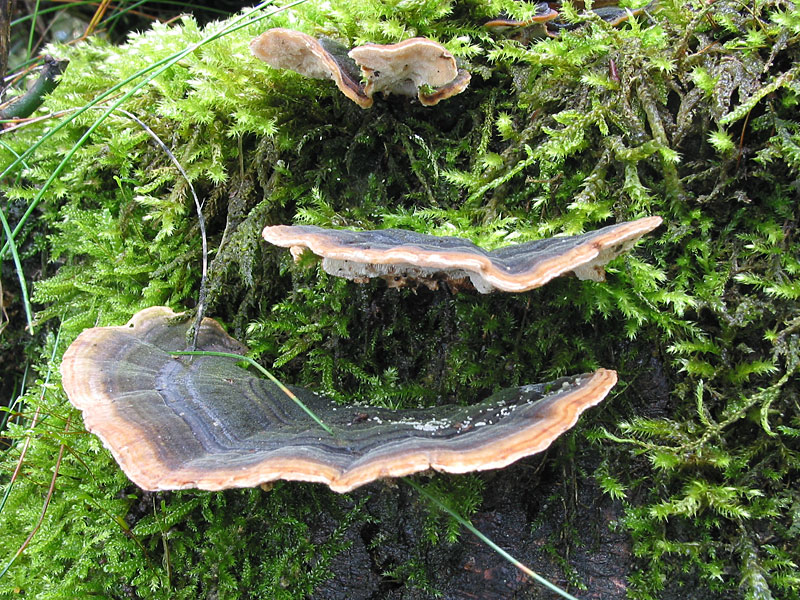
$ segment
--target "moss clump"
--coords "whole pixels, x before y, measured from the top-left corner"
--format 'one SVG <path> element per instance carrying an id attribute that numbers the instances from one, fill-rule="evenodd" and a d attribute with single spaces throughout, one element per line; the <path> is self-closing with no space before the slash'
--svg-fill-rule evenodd
<path id="1" fill-rule="evenodd" d="M 800 123 L 797 119 L 800 11 L 785 2 L 667 2 L 617 28 L 563 6 L 575 29 L 528 44 L 494 37 L 480 26 L 488 17 L 525 8 L 509 1 L 332 2 L 302 5 L 198 47 L 124 104 L 172 149 L 203 200 L 212 253 L 209 308 L 286 381 L 318 389 L 337 399 L 400 407 L 449 401 L 472 402 L 496 389 L 607 365 L 621 371 L 618 395 L 588 421 L 602 459 L 594 473 L 605 492 L 625 507 L 617 525 L 630 534 L 639 568 L 629 578 L 631 597 L 656 598 L 685 583 L 743 598 L 798 597 L 797 505 L 798 448 L 797 375 L 800 350 L 797 180 L 800 173 Z M 368 518 L 359 503 L 305 485 L 279 485 L 268 495 L 259 491 L 149 495 L 129 486 L 96 439 L 83 433 L 55 380 L 59 355 L 83 327 L 119 323 L 146 305 L 193 308 L 199 280 L 200 242 L 187 184 L 150 135 L 119 110 L 100 123 L 47 190 L 35 226 L 49 236 L 38 248 L 57 271 L 34 288 L 40 321 L 59 331 L 33 357 L 41 378 L 24 394 L 26 417 L 6 433 L 17 444 L 0 459 L 9 474 L 30 434 L 25 463 L 0 514 L 2 556 L 12 557 L 37 521 L 60 449 L 59 476 L 41 527 L 0 583 L 0 596 L 56 597 L 84 592 L 113 596 L 184 597 L 244 595 L 299 598 L 324 588 L 330 562 Z M 333 280 L 314 267 L 294 268 L 286 252 L 265 247 L 257 235 L 265 224 L 300 222 L 326 226 L 403 227 L 426 233 L 464 235 L 487 247 L 564 232 L 571 233 L 649 214 L 660 214 L 667 224 L 629 256 L 613 261 L 606 284 L 562 280 L 519 297 L 452 295 L 445 290 L 415 293 Z M 347 45 L 429 36 L 445 44 L 474 75 L 469 91 L 429 109 L 392 97 L 363 112 L 328 83 L 270 70 L 249 57 L 247 41 L 268 26 L 287 26 L 338 38 Z M 156 26 L 116 48 L 98 40 L 56 50 L 72 63 L 42 112 L 70 112 L 138 70 L 201 40 L 221 23 L 201 30 L 188 18 L 177 26 Z M 24 206 L 99 113 L 90 109 L 48 139 L 5 191 L 11 201 Z M 47 119 L 5 135 L 0 161 L 7 166 L 53 124 Z M 423 547 L 403 565 L 387 566 L 401 585 L 426 585 Z M 466 511 L 479 509 L 480 476 L 464 488 L 441 485 L 441 495 Z M 316 510 L 333 514 L 340 525 L 327 540 L 309 537 Z M 658 371 L 670 389 L 654 407 L 653 373 Z M 426 544 L 449 543 L 448 535 L 429 535 Z M 387 535 L 371 543 L 377 556 Z"/>

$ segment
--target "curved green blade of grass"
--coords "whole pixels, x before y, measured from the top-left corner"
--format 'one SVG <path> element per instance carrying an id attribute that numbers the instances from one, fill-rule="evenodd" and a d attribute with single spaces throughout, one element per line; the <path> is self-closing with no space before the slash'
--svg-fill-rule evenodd
<path id="1" fill-rule="evenodd" d="M 7 151 L 12 154 L 16 157 L 21 160 L 21 164 L 25 169 L 29 169 L 29 165 L 22 159 L 21 159 L 19 154 L 13 148 L 7 144 L 2 140 L 0 140 L 0 146 Z"/>
<path id="2" fill-rule="evenodd" d="M 29 301 L 27 287 L 25 281 L 24 273 L 11 230 L 2 207 L 0 207 L 0 218 L 9 249 L 12 255 L 23 296 L 23 305 L 25 310 L 26 318 L 30 332 L 33 333 L 32 312 L 32 308 Z M 0 145 L 8 151 L 19 157 L 18 153 L 4 142 L 0 139 Z M 25 168 L 29 168 L 23 159 L 22 163 Z"/>
<path id="3" fill-rule="evenodd" d="M 25 438 L 25 443 L 19 457 L 17 468 L 8 483 L 0 501 L 0 511 L 1 513 L 10 494 L 23 461 L 33 435 L 32 431 L 36 424 L 40 410 L 37 406 L 30 429 L 31 433 Z M 41 386 L 40 404 L 43 400 L 45 391 L 48 387 L 55 363 L 61 335 L 60 327 L 57 332 L 53 347 L 44 381 Z M 20 396 L 16 399 L 15 404 L 19 402 L 21 396 L 24 391 L 23 386 Z M 4 574 L 10 566 L 10 563 L 2 573 Z"/>
<path id="4" fill-rule="evenodd" d="M 560 596 L 569 600 L 579 600 L 549 581 L 532 570 L 515 558 L 472 525 L 468 520 L 409 478 L 405 477 L 402 479 L 410 486 L 441 510 L 445 512 L 501 556 L 531 578 Z"/>
<path id="5" fill-rule="evenodd" d="M 30 28 L 29 32 L 27 50 L 26 57 L 30 60 L 33 49 L 33 43 L 35 34 L 36 24 L 38 21 L 40 6 L 40 0 L 36 0 L 35 6 L 32 12 L 32 19 Z"/>
<path id="6" fill-rule="evenodd" d="M 293 393 L 288 388 L 257 362 L 251 358 L 239 354 L 211 351 L 171 351 L 170 355 L 209 356 L 226 357 L 246 362 L 255 368 L 264 375 L 277 386 L 294 402 L 302 409 L 319 425 L 328 433 L 335 436 L 335 432 L 331 429 Z"/>
<path id="7" fill-rule="evenodd" d="M 11 229 L 3 211 L 0 207 L 0 221 L 10 250 L 21 289 L 22 297 L 29 333 L 33 334 L 33 320 L 31 306 L 28 294 L 24 273 Z"/>
<path id="8" fill-rule="evenodd" d="M 0 411 L 4 412 L 2 419 L 0 419 L 0 432 L 4 431 L 12 417 L 13 414 L 19 404 L 21 404 L 21 399 L 25 392 L 30 365 L 29 362 L 24 369 L 22 380 L 19 385 L 19 392 L 17 392 L 16 385 L 14 390 L 11 395 L 12 400 L 4 407 L 0 408 Z M 0 503 L 0 512 L 2 512 L 3 503 Z"/>

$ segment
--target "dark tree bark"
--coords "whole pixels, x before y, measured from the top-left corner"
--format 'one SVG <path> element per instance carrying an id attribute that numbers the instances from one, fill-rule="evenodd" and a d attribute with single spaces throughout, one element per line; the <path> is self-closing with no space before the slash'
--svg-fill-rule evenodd
<path id="1" fill-rule="evenodd" d="M 7 71 L 10 40 L 10 25 L 12 12 L 11 7 L 11 0 L 0 0 L 0 82 L 5 76 Z"/>

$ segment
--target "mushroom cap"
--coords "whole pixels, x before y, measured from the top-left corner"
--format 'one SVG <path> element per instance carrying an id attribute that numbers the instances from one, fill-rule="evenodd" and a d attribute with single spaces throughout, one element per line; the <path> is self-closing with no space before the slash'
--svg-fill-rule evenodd
<path id="1" fill-rule="evenodd" d="M 496 31 L 501 32 L 510 29 L 525 27 L 538 23 L 544 23 L 557 18 L 560 14 L 551 8 L 547 2 L 539 2 L 536 7 L 536 13 L 533 17 L 526 19 L 518 19 L 505 14 L 492 19 L 483 25 L 492 31 Z"/>
<path id="2" fill-rule="evenodd" d="M 332 79 L 340 90 L 349 98 L 364 108 L 372 106 L 372 97 L 365 94 L 359 80 L 356 64 L 343 53 L 331 52 L 322 41 L 301 32 L 282 28 L 272 28 L 252 40 L 250 46 L 252 54 L 272 67 L 279 69 L 288 69 L 309 77 L 320 79 Z"/>
<path id="3" fill-rule="evenodd" d="M 559 13 L 549 5 L 553 3 L 541 2 L 536 5 L 536 13 L 533 17 L 525 19 L 516 18 L 504 13 L 484 23 L 484 27 L 496 33 L 524 30 L 532 26 L 544 24 L 544 28 L 536 30 L 550 37 L 557 37 L 559 31 L 573 29 L 575 24 L 558 21 Z M 638 15 L 654 6 L 656 1 L 654 0 L 644 7 L 634 9 L 619 7 L 618 0 L 596 0 L 592 5 L 591 11 L 612 26 L 617 26 L 632 17 Z M 577 10 L 586 10 L 585 3 L 579 1 L 574 3 Z M 530 32 L 524 39 L 526 40 L 531 37 Z"/>
<path id="4" fill-rule="evenodd" d="M 644 13 L 654 7 L 656 0 L 654 0 L 646 5 L 638 8 L 619 7 L 615 1 L 599 1 L 592 4 L 591 12 L 593 13 L 612 26 L 616 26 L 622 24 L 630 18 Z M 574 29 L 575 24 L 556 21 L 547 24 L 553 30 L 549 33 L 554 36 L 561 30 L 569 30 Z M 584 2 L 578 2 L 575 7 L 580 10 L 586 10 Z"/>
<path id="5" fill-rule="evenodd" d="M 420 88 L 417 95 L 421 104 L 425 106 L 433 106 L 437 104 L 441 101 L 463 92 L 468 86 L 471 80 L 471 75 L 466 69 L 458 69 L 457 76 L 450 82 L 429 92 L 424 91 L 424 88 Z"/>
<path id="6" fill-rule="evenodd" d="M 443 46 L 432 40 L 426 38 L 416 37 L 394 44 L 387 45 L 367 44 L 352 49 L 348 54 L 360 67 L 366 79 L 365 92 L 370 97 L 376 92 L 395 93 L 413 97 L 418 94 L 418 89 L 424 85 L 439 88 L 452 82 L 459 74 L 455 59 Z"/>
<path id="7" fill-rule="evenodd" d="M 544 450 L 563 432 L 573 426 L 583 411 L 601 401 L 617 381 L 615 371 L 600 369 L 594 373 L 561 378 L 553 382 L 503 390 L 473 407 L 449 405 L 423 410 L 394 411 L 380 408 L 340 406 L 302 388 L 290 388 L 335 434 L 330 435 L 270 381 L 254 377 L 233 359 L 216 356 L 174 356 L 169 353 L 185 349 L 189 322 L 175 322 L 177 316 L 167 307 L 153 307 L 137 313 L 126 326 L 93 328 L 82 332 L 64 354 L 61 368 L 64 388 L 72 404 L 82 411 L 87 430 L 98 435 L 131 480 L 146 490 L 203 489 L 212 490 L 253 486 L 279 479 L 326 483 L 336 492 L 345 492 L 380 478 L 401 476 L 429 469 L 457 473 L 503 467 L 525 456 Z M 198 338 L 198 349 L 241 354 L 245 349 L 213 320 L 204 318 Z"/>
<path id="8" fill-rule="evenodd" d="M 330 274 L 361 281 L 371 277 L 384 277 L 396 286 L 403 286 L 408 279 L 419 280 L 433 288 L 439 280 L 461 281 L 468 278 L 479 292 L 486 293 L 493 291 L 524 292 L 545 284 L 553 278 L 573 272 L 579 279 L 604 280 L 604 265 L 629 248 L 642 236 L 661 224 L 662 218 L 654 216 L 609 226 L 576 236 L 561 236 L 507 246 L 493 251 L 487 251 L 462 238 L 433 236 L 395 229 L 359 231 L 325 229 L 313 226 L 268 226 L 261 232 L 266 241 L 282 247 L 289 247 L 296 259 L 307 248 L 323 258 L 322 268 Z"/>
<path id="9" fill-rule="evenodd" d="M 443 46 L 426 38 L 413 38 L 397 44 L 386 45 L 370 44 L 355 48 L 348 53 L 346 49 L 332 40 L 325 38 L 316 39 L 304 33 L 283 28 L 273 28 L 256 37 L 250 44 L 252 54 L 274 68 L 292 70 L 308 77 L 333 80 L 344 94 L 363 108 L 373 105 L 373 94 L 377 91 L 418 97 L 423 106 L 431 106 L 466 89 L 471 76 L 466 70 L 458 69 L 454 58 Z M 361 86 L 362 75 L 367 85 Z M 424 87 L 432 87 L 434 91 L 427 91 Z"/>
<path id="10" fill-rule="evenodd" d="M 605 21 L 611 25 L 616 26 L 626 21 L 630 18 L 643 13 L 648 7 L 642 7 L 634 9 L 617 7 L 618 6 L 607 6 L 603 7 L 593 7 L 592 11 Z"/>

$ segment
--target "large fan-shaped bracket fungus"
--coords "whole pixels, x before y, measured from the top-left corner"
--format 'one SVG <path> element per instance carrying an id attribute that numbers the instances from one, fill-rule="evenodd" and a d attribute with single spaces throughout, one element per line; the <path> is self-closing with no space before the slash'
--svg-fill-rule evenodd
<path id="1" fill-rule="evenodd" d="M 582 412 L 602 400 L 617 381 L 615 371 L 605 370 L 504 390 L 473 406 L 442 405 L 434 408 L 398 411 L 373 407 L 338 405 L 300 387 L 290 389 L 333 433 L 326 431 L 271 381 L 255 377 L 229 357 L 211 356 L 180 357 L 172 354 L 185 348 L 189 322 L 178 322 L 169 307 L 153 307 L 137 313 L 126 326 L 92 328 L 84 331 L 66 351 L 61 366 L 64 389 L 73 405 L 82 410 L 86 428 L 100 437 L 130 479 L 147 491 L 195 488 L 211 490 L 253 486 L 278 479 L 325 483 L 336 492 L 345 492 L 380 478 L 401 476 L 429 469 L 454 473 L 498 468 L 545 449 L 562 433 L 574 425 Z M 203 319 L 198 338 L 198 350 L 238 354 L 246 350 L 211 319 Z"/>

